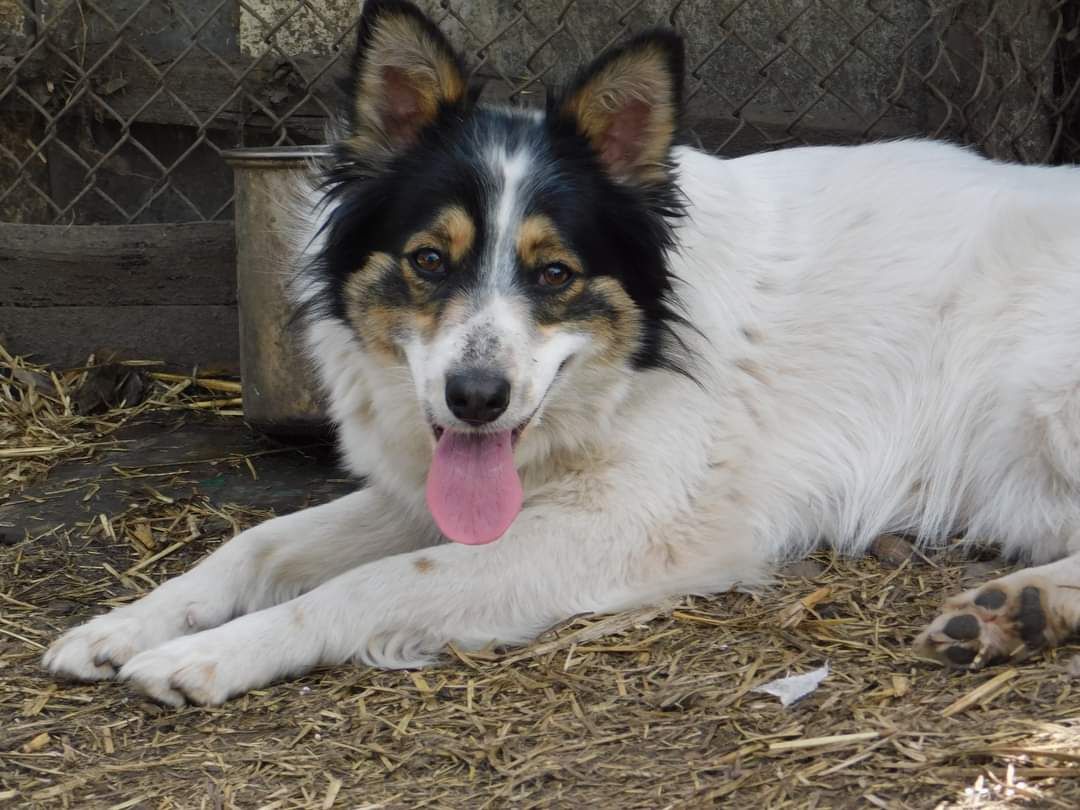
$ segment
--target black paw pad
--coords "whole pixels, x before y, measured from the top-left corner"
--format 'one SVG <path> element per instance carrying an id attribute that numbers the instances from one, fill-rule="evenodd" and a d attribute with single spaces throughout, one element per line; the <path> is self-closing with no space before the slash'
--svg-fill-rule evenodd
<path id="1" fill-rule="evenodd" d="M 944 627 L 944 633 L 954 639 L 961 640 L 971 640 L 977 638 L 980 634 L 980 624 L 977 618 L 971 614 L 963 614 L 952 617 Z"/>
<path id="2" fill-rule="evenodd" d="M 1019 604 L 1019 608 L 1016 618 L 1020 632 L 1020 637 L 1028 648 L 1039 648 L 1045 643 L 1044 632 L 1047 624 L 1046 616 L 1041 603 L 1041 594 L 1038 588 L 1029 585 L 1021 590 Z"/>
<path id="3" fill-rule="evenodd" d="M 964 666 L 971 664 L 977 655 L 975 650 L 957 646 L 947 648 L 945 654 L 946 658 L 952 663 L 957 665 Z"/>
<path id="4" fill-rule="evenodd" d="M 1007 598 L 1005 592 L 997 588 L 986 588 L 975 597 L 974 604 L 988 610 L 997 610 L 1004 606 Z"/>

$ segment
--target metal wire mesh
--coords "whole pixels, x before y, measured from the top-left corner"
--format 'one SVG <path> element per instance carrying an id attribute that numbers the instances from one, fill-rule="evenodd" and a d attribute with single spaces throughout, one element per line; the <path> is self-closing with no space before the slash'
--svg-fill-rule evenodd
<path id="1" fill-rule="evenodd" d="M 689 122 L 698 144 L 726 156 L 807 143 L 845 143 L 921 134 L 973 144 L 988 155 L 1032 163 L 1080 160 L 1080 15 L 1074 0 L 487 0 L 427 0 L 421 3 L 466 56 L 475 78 L 487 81 L 486 94 L 516 103 L 537 103 L 575 67 L 637 31 L 658 24 L 672 25 L 687 35 Z M 232 182 L 219 151 L 232 146 L 319 142 L 336 102 L 335 80 L 353 39 L 359 6 L 352 0 L 0 0 L 0 221 L 76 224 L 200 221 L 231 218 Z"/>

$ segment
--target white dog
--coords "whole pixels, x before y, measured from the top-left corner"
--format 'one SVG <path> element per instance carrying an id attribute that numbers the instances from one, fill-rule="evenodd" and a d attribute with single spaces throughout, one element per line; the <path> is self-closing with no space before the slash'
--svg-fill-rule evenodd
<path id="1" fill-rule="evenodd" d="M 956 665 L 976 666 L 1059 642 L 1080 623 L 1080 169 L 1004 166 L 951 146 L 912 141 L 842 148 L 801 148 L 726 161 L 674 143 L 681 102 L 682 43 L 670 32 L 647 33 L 591 65 L 543 113 L 484 107 L 468 92 L 460 60 L 430 21 L 408 3 L 372 0 L 363 12 L 346 133 L 311 203 L 301 289 L 308 334 L 347 462 L 370 486 L 335 502 L 276 519 L 238 535 L 185 575 L 62 636 L 44 656 L 51 673 L 81 679 L 120 677 L 167 704 L 211 704 L 320 665 L 354 662 L 387 667 L 423 666 L 450 643 L 466 648 L 522 642 L 575 613 L 615 611 L 672 594 L 716 591 L 765 581 L 771 564 L 825 543 L 856 554 L 881 532 L 908 532 L 927 544 L 964 531 L 1038 564 L 950 600 L 918 641 L 920 651 Z"/>

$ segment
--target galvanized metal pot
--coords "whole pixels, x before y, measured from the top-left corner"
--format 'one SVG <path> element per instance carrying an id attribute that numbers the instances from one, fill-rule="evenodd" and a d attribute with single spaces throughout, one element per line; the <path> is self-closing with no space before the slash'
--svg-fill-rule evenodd
<path id="1" fill-rule="evenodd" d="M 325 432 L 328 428 L 310 361 L 302 351 L 301 338 L 287 294 L 292 248 L 288 238 L 292 227 L 288 203 L 311 160 L 326 155 L 326 147 L 279 146 L 227 150 L 222 155 L 235 171 L 235 218 L 243 407 L 246 421 L 264 432 L 285 435 L 305 435 Z"/>

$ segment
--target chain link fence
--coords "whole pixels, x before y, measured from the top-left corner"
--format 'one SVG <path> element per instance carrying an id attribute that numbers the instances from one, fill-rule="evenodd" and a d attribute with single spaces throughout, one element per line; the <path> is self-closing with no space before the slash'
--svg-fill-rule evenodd
<path id="1" fill-rule="evenodd" d="M 536 105 L 577 66 L 635 32 L 657 24 L 672 25 L 687 35 L 690 137 L 703 147 L 726 156 L 812 143 L 848 143 L 921 134 L 972 144 L 988 155 L 1027 162 L 1080 161 L 1080 4 L 1066 0 L 422 0 L 426 9 L 465 54 L 475 80 L 484 81 L 486 97 Z M 232 146 L 319 143 L 336 103 L 336 80 L 354 38 L 359 2 L 349 0 L 0 0 L 0 221 L 49 224 L 110 224 L 226 220 L 231 218 L 232 180 L 219 152 Z"/>

